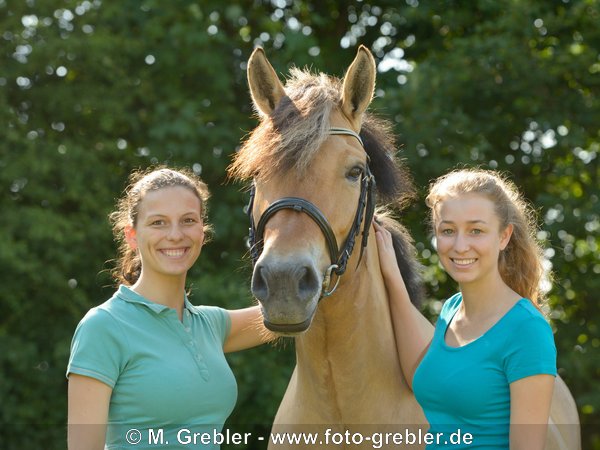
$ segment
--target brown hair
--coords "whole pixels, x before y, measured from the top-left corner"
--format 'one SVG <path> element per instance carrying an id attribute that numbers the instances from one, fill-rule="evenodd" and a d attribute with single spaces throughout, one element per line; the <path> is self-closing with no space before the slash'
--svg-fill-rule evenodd
<path id="1" fill-rule="evenodd" d="M 545 299 L 545 293 L 542 287 L 542 281 L 552 276 L 545 272 L 543 265 L 543 250 L 537 239 L 537 228 L 536 213 L 532 206 L 524 199 L 513 182 L 496 172 L 480 169 L 461 169 L 449 173 L 437 179 L 431 185 L 425 202 L 431 210 L 431 221 L 433 226 L 435 219 L 435 208 L 438 203 L 448 198 L 463 194 L 473 193 L 482 195 L 492 201 L 501 224 L 501 231 L 512 223 L 513 233 L 507 246 L 499 255 L 499 272 L 504 282 L 518 294 L 530 300 L 539 310 Z"/>
<path id="2" fill-rule="evenodd" d="M 343 92 L 343 82 L 338 78 L 329 76 L 323 73 L 314 74 L 307 70 L 292 68 L 285 85 L 285 95 L 271 114 L 262 116 L 258 125 L 249 135 L 238 152 L 228 170 L 229 177 L 245 180 L 252 178 L 265 180 L 275 176 L 283 176 L 293 169 L 299 175 L 303 175 L 326 139 L 330 136 L 329 132 L 331 115 L 340 105 Z M 377 181 L 377 191 L 379 199 L 402 206 L 415 196 L 411 178 L 403 163 L 395 157 L 397 151 L 392 124 L 367 112 L 364 116 L 360 133 L 365 149 L 371 160 L 370 168 Z"/>
<path id="3" fill-rule="evenodd" d="M 266 179 L 275 174 L 284 173 L 293 168 L 302 173 L 308 166 L 311 160 L 328 137 L 329 119 L 332 111 L 338 106 L 341 96 L 342 83 L 339 79 L 322 74 L 315 75 L 306 70 L 291 68 L 290 77 L 286 83 L 286 94 L 271 115 L 262 117 L 260 124 L 255 128 L 236 155 L 228 170 L 231 177 L 243 179 L 254 177 Z"/>
<path id="4" fill-rule="evenodd" d="M 206 202 L 210 196 L 207 186 L 192 172 L 186 169 L 172 169 L 161 166 L 144 170 L 135 171 L 130 175 L 128 185 L 121 197 L 117 202 L 116 209 L 109 216 L 115 239 L 119 245 L 116 267 L 111 272 L 117 284 L 133 285 L 139 277 L 141 272 L 141 262 L 137 252 L 130 247 L 125 238 L 125 227 L 130 226 L 136 227 L 140 204 L 147 192 L 169 187 L 184 187 L 194 193 L 200 201 L 202 218 L 206 217 Z M 210 232 L 210 226 L 205 223 L 204 228 L 205 232 Z"/>

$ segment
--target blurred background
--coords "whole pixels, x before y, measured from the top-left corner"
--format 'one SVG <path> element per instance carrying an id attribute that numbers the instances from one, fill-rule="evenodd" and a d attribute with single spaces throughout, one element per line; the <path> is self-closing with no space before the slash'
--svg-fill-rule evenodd
<path id="1" fill-rule="evenodd" d="M 247 224 L 243 209 L 248 197 L 242 185 L 226 180 L 226 168 L 244 136 L 256 125 L 246 82 L 246 62 L 255 45 L 263 46 L 276 71 L 283 76 L 293 64 L 341 77 L 362 43 L 371 49 L 378 63 L 376 97 L 370 110 L 394 123 L 400 157 L 407 161 L 419 190 L 419 198 L 403 212 L 404 222 L 414 236 L 423 265 L 428 298 L 424 311 L 434 320 L 442 301 L 457 289 L 440 269 L 426 228 L 423 195 L 430 180 L 456 166 L 473 165 L 506 171 L 538 209 L 548 266 L 556 276 L 549 286 L 550 316 L 558 349 L 558 368 L 576 399 L 583 428 L 583 449 L 600 450 L 600 168 L 600 2 L 596 0 L 476 0 L 472 1 L 410 0 L 254 0 L 126 0 L 114 1 L 36 0 L 0 1 L 0 449 L 58 449 L 66 447 L 66 367 L 73 330 L 88 309 L 108 299 L 115 288 L 108 274 L 116 250 L 107 218 L 132 169 L 161 163 L 190 167 L 208 183 L 212 193 L 208 214 L 216 232 L 190 275 L 191 302 L 236 308 L 249 305 L 250 264 L 246 246 Z M 239 382 L 239 401 L 229 423 L 252 431 L 269 428 L 293 367 L 294 351 L 291 343 L 233 354 L 228 358 Z"/>

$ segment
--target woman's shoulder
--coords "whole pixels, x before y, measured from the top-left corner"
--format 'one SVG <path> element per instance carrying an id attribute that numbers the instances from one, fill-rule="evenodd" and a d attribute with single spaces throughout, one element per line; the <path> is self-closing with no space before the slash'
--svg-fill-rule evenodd
<path id="1" fill-rule="evenodd" d="M 442 306 L 440 314 L 440 318 L 446 319 L 451 318 L 459 307 L 462 301 L 462 293 L 458 292 L 446 300 Z"/>
<path id="2" fill-rule="evenodd" d="M 557 352 L 552 328 L 542 313 L 527 299 L 520 299 L 506 315 L 506 319 L 502 323 L 503 327 L 498 330 L 506 337 L 502 340 L 502 351 L 504 355 L 504 365 L 509 382 L 528 376 L 539 374 L 545 374 L 556 375 L 556 358 Z"/>
<path id="3" fill-rule="evenodd" d="M 551 326 L 541 311 L 536 308 L 530 300 L 522 298 L 516 303 L 501 320 L 498 324 L 497 331 L 505 335 L 504 345 L 508 348 L 516 348 L 529 347 L 534 348 L 543 347 L 554 348 L 554 334 Z"/>
<path id="4" fill-rule="evenodd" d="M 119 321 L 126 316 L 126 311 L 128 307 L 127 303 L 120 300 L 116 291 L 115 294 L 107 300 L 100 304 L 89 309 L 79 323 L 78 327 L 94 328 L 98 327 L 103 328 L 116 326 Z"/>
<path id="5" fill-rule="evenodd" d="M 543 313 L 536 307 L 532 301 L 526 298 L 520 298 L 514 306 L 524 315 L 530 317 L 537 317 L 541 318 L 545 320 Z"/>
<path id="6" fill-rule="evenodd" d="M 212 305 L 193 305 L 187 302 L 186 307 L 191 309 L 199 314 L 207 316 L 220 316 L 227 313 L 227 310 L 221 307 Z"/>
<path id="7" fill-rule="evenodd" d="M 444 302 L 437 320 L 435 324 L 435 335 L 443 336 L 448 325 L 459 308 L 462 301 L 462 294 L 458 292 L 446 300 Z"/>
<path id="8" fill-rule="evenodd" d="M 525 298 L 522 298 L 514 305 L 507 315 L 510 320 L 506 321 L 514 325 L 518 325 L 520 328 L 526 326 L 538 327 L 551 329 L 549 322 L 541 311 L 529 300 Z"/>
<path id="9" fill-rule="evenodd" d="M 229 334 L 231 327 L 231 319 L 229 313 L 226 309 L 217 306 L 205 305 L 200 305 L 196 306 L 186 303 L 186 308 L 191 308 L 207 327 L 212 331 L 214 335 L 219 337 L 221 344 L 225 342 L 225 340 Z"/>
<path id="10" fill-rule="evenodd" d="M 220 325 L 227 324 L 229 320 L 229 314 L 227 310 L 221 307 L 212 305 L 193 305 L 190 303 L 186 303 L 186 307 L 203 319 L 214 324 L 218 324 Z"/>

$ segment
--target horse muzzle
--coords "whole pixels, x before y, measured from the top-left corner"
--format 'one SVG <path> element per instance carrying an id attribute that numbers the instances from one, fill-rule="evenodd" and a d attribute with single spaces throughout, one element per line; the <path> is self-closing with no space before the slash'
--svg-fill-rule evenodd
<path id="1" fill-rule="evenodd" d="M 276 333 L 290 335 L 301 333 L 307 330 L 311 323 L 321 296 L 322 284 L 322 278 L 311 260 L 302 258 L 286 259 L 270 258 L 265 253 L 255 265 L 252 280 L 251 289 L 253 294 L 260 302 L 263 313 L 265 327 Z"/>

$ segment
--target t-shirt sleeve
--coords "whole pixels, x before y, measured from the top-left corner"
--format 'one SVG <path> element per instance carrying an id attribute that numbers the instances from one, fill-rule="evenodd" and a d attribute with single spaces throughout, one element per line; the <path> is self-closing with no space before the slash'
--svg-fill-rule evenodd
<path id="1" fill-rule="evenodd" d="M 127 345 L 125 337 L 116 320 L 107 312 L 93 307 L 86 315 L 78 325 L 74 334 L 71 345 L 71 351 L 67 371 L 67 379 L 70 373 L 91 377 L 98 380 L 113 388 L 126 362 L 126 351 Z"/>
<path id="2" fill-rule="evenodd" d="M 201 309 L 205 316 L 208 320 L 211 328 L 220 340 L 222 345 L 224 344 L 230 332 L 231 326 L 231 319 L 227 310 L 214 306 L 202 306 Z"/>
<path id="3" fill-rule="evenodd" d="M 505 362 L 505 371 L 507 375 L 508 382 L 510 383 L 529 376 L 543 374 L 547 374 L 556 376 L 557 372 L 556 365 L 556 356 L 557 354 L 552 331 L 550 325 L 541 317 L 531 316 L 525 320 L 521 321 L 520 325 L 512 335 L 509 344 L 509 349 Z"/>

